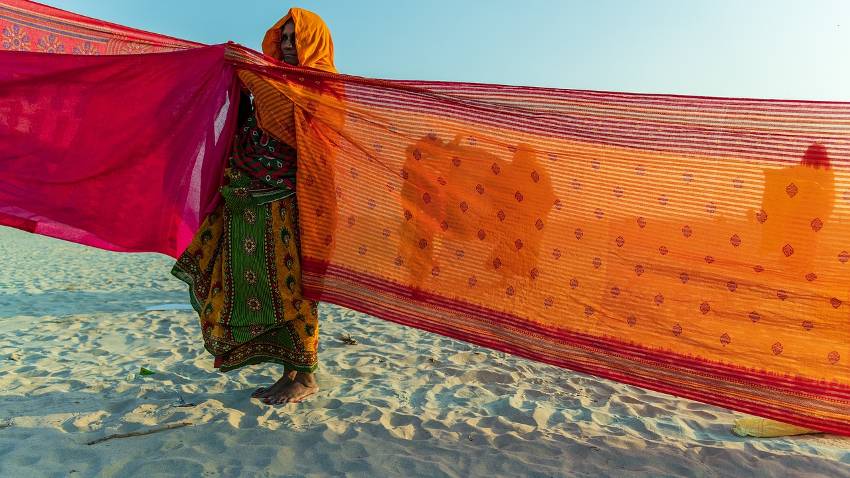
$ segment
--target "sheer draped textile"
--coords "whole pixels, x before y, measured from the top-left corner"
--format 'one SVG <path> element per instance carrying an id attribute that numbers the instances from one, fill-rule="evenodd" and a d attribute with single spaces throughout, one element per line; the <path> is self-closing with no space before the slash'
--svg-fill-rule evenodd
<path id="1" fill-rule="evenodd" d="M 154 251 L 176 256 L 187 246 L 204 216 L 215 204 L 235 120 L 233 65 L 223 61 L 225 46 L 204 46 L 89 19 L 30 2 L 4 0 L 0 6 L 0 222 L 37 233 L 102 248 L 121 251 Z"/>

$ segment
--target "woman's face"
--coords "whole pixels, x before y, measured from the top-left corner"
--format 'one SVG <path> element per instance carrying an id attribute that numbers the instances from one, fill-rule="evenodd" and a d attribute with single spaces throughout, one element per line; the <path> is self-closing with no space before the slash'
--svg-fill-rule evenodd
<path id="1" fill-rule="evenodd" d="M 282 60 L 286 63 L 292 65 L 298 65 L 298 60 L 295 37 L 295 29 L 293 20 L 288 20 L 281 29 L 281 37 L 280 48 L 282 55 Z"/>

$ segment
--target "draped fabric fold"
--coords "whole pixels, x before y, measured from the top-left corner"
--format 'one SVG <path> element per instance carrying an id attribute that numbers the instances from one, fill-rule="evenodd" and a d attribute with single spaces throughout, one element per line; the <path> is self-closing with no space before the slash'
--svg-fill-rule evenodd
<path id="1" fill-rule="evenodd" d="M 183 236 L 199 223 L 205 206 L 214 201 L 224 159 L 221 141 L 232 118 L 226 98 L 237 77 L 253 92 L 261 128 L 298 148 L 297 187 L 305 297 L 344 305 L 378 317 L 570 369 L 824 431 L 850 435 L 850 329 L 848 325 L 850 265 L 850 103 L 649 95 L 458 83 L 372 80 L 280 65 L 241 47 L 184 46 L 188 51 L 92 59 L 0 51 L 0 222 L 100 247 L 174 253 Z M 70 15 L 52 17 L 27 1 L 0 2 L 3 47 L 48 44 Z M 59 122 L 53 111 L 79 111 L 77 97 L 102 105 L 96 114 L 65 115 Z M 132 85 L 152 98 L 128 103 L 114 101 Z M 98 85 L 84 96 L 63 86 L 92 84 Z M 108 134 L 88 131 L 109 126 Z"/>
<path id="2" fill-rule="evenodd" d="M 71 241 L 117 251 L 156 251 L 175 256 L 188 245 L 204 214 L 214 205 L 232 132 L 235 86 L 234 67 L 225 61 L 225 46 L 205 46 L 104 23 L 36 4 L 16 0 L 0 2 L 0 175 L 0 223 Z"/>

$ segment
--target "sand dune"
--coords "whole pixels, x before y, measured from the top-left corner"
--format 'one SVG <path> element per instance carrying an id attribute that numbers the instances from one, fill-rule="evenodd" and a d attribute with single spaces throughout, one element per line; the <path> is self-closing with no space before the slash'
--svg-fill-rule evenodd
<path id="1" fill-rule="evenodd" d="M 270 383 L 281 368 L 256 366 L 225 374 L 213 370 L 211 358 L 203 351 L 196 316 L 185 308 L 187 297 L 183 284 L 168 275 L 172 261 L 160 255 L 109 253 L 0 227 L 0 476 L 230 476 L 492 476 L 654 476 L 785 476 L 828 477 L 850 476 L 850 440 L 828 435 L 763 440 L 739 438 L 728 431 L 737 415 L 727 410 L 582 375 L 392 324 L 336 306 L 323 305 L 319 396 L 304 404 L 271 407 L 248 398 L 254 387 Z M 141 432 L 184 421 L 192 425 L 140 436 L 113 439 L 92 445 L 86 443 L 113 434 Z M 349 333 L 359 344 L 347 345 L 337 337 Z M 157 373 L 140 376 L 140 366 Z"/>

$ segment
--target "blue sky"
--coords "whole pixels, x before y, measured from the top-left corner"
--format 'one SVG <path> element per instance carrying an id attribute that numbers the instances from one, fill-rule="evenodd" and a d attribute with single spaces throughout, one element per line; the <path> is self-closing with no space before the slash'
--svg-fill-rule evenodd
<path id="1" fill-rule="evenodd" d="M 121 24 L 206 43 L 217 43 L 232 40 L 257 49 L 263 32 L 293 4 L 320 14 L 330 26 L 335 41 L 337 66 L 342 72 L 369 77 L 463 81 L 603 90 L 768 98 L 817 99 L 850 101 L 850 0 L 476 0 L 299 0 L 296 4 L 272 0 L 41 0 L 50 5 Z"/>

